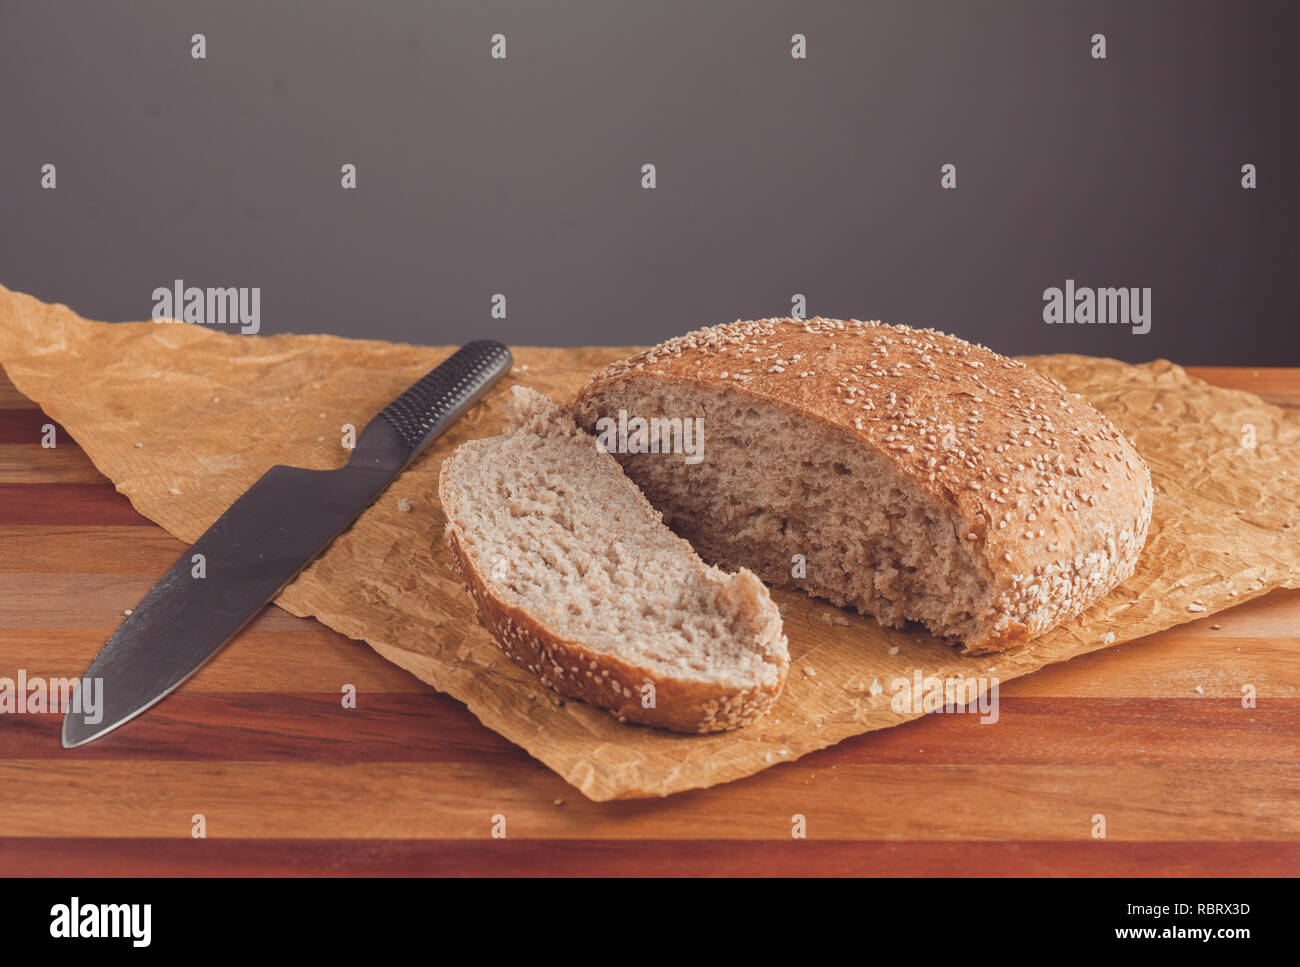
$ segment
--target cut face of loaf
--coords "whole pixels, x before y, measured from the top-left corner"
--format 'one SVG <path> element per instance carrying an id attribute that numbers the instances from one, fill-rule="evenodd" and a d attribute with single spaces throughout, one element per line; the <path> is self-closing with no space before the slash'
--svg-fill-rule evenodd
<path id="1" fill-rule="evenodd" d="M 620 719 L 686 732 L 722 731 L 746 725 L 768 710 L 780 693 L 790 661 L 779 612 L 764 585 L 748 570 L 733 575 L 705 564 L 686 542 L 672 533 L 615 461 L 575 426 L 569 413 L 536 391 L 515 387 L 506 434 L 465 444 L 444 462 L 440 479 L 440 497 L 448 521 L 446 536 L 482 617 L 500 647 L 552 689 L 610 710 Z"/>
<path id="2" fill-rule="evenodd" d="M 860 447 L 844 432 L 803 420 L 780 405 L 748 399 L 729 388 L 714 389 L 631 378 L 601 395 L 599 409 L 625 410 L 628 414 L 690 414 L 704 423 L 704 460 L 693 466 L 678 456 L 657 454 L 619 455 L 625 468 L 676 533 L 686 537 L 703 558 L 727 568 L 748 567 L 770 584 L 800 587 L 839 606 L 852 606 L 892 628 L 914 619 L 949 636 L 963 638 L 976 631 L 976 615 L 988 608 L 992 586 L 969 543 L 959 540 L 959 515 L 917 488 L 885 457 Z"/>
<path id="3" fill-rule="evenodd" d="M 1025 642 L 1084 609 L 1131 573 L 1146 536 L 1153 496 L 1147 467 L 1128 441 L 1085 401 L 1016 361 L 932 330 L 816 319 L 737 323 L 692 333 L 605 369 L 584 387 L 572 406 L 580 426 L 613 442 L 621 413 L 627 451 L 642 449 L 634 418 L 691 421 L 703 429 L 702 453 L 626 452 L 615 454 L 668 524 L 709 561 L 728 568 L 748 567 L 771 584 L 793 586 L 875 617 L 888 628 L 914 621 L 972 653 L 996 652 Z"/>

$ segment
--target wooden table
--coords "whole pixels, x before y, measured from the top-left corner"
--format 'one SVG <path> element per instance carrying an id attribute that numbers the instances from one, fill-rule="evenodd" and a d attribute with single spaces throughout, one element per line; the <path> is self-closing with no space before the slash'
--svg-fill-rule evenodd
<path id="1" fill-rule="evenodd" d="M 981 727 L 976 716 L 941 715 L 857 738 L 746 780 L 662 800 L 595 804 L 476 720 L 460 705 L 324 626 L 272 608 L 177 693 L 142 718 L 81 750 L 62 750 L 58 714 L 0 715 L 0 869 L 18 875 L 377 873 L 420 874 L 684 874 L 1300 874 L 1300 591 L 1280 591 L 1241 607 L 1002 685 L 999 726 Z M 78 676 L 121 619 L 183 550 L 183 545 L 137 513 L 63 433 L 54 451 L 39 446 L 45 416 L 0 376 L 0 677 Z M 1219 385 L 1251 390 L 1280 405 L 1300 409 L 1300 369 L 1195 368 L 1191 372 Z M 1243 711 L 1239 686 L 1261 670 L 1284 690 Z M 340 681 L 357 686 L 359 709 L 340 709 Z M 793 815 L 806 816 L 807 839 L 791 838 Z M 490 836 L 496 813 L 506 816 L 506 839 Z M 1096 814 L 1105 815 L 1106 839 L 1092 836 Z M 191 835 L 201 813 L 207 837 Z"/>

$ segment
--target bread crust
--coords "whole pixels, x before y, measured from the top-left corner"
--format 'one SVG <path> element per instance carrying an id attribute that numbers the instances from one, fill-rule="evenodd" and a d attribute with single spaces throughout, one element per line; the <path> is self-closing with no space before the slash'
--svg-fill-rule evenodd
<path id="1" fill-rule="evenodd" d="M 571 405 L 581 427 L 590 429 L 602 411 L 601 391 L 629 380 L 661 381 L 731 391 L 787 409 L 883 456 L 925 493 L 958 514 L 966 541 L 994 589 L 993 606 L 980 618 L 979 632 L 960 644 L 968 654 L 986 654 L 1023 644 L 1085 609 L 1132 573 L 1147 536 L 1154 494 L 1148 466 L 1128 440 L 1097 410 L 1057 381 L 983 347 L 937 331 L 853 320 L 787 319 L 744 321 L 698 330 L 606 367 L 582 388 Z"/>

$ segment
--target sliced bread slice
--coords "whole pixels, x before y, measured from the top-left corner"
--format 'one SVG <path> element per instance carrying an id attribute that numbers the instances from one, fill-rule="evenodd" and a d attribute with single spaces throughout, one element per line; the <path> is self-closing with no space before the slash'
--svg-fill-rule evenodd
<path id="1" fill-rule="evenodd" d="M 734 729 L 754 721 L 776 702 L 790 663 L 780 614 L 765 585 L 747 569 L 734 574 L 705 564 L 686 541 L 674 535 L 613 458 L 577 427 L 567 411 L 537 391 L 514 387 L 505 435 L 465 443 L 443 463 L 439 495 L 447 518 L 446 537 L 487 628 L 504 652 L 560 693 L 607 709 L 622 721 L 632 721 L 683 732 L 710 732 Z"/>

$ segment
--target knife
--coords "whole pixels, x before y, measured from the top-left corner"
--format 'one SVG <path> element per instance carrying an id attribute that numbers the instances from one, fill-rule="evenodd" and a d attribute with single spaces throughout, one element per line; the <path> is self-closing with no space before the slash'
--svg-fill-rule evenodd
<path id="1" fill-rule="evenodd" d="M 365 510 L 409 463 L 509 370 L 513 359 L 505 344 L 481 339 L 465 345 L 385 407 L 363 430 L 345 467 L 324 471 L 274 465 L 201 536 L 144 598 L 101 649 L 81 679 L 102 681 L 100 708 L 90 717 L 83 708 L 71 708 L 64 717 L 61 742 L 68 749 L 93 741 L 145 711 L 188 679 Z"/>

